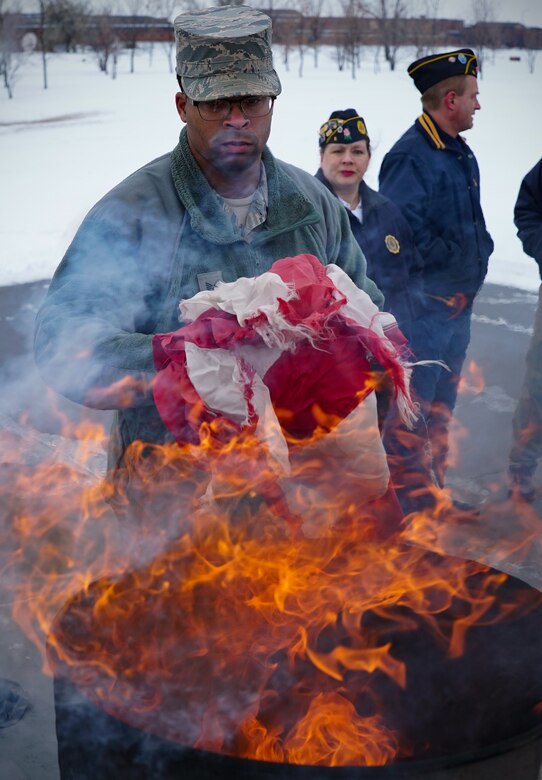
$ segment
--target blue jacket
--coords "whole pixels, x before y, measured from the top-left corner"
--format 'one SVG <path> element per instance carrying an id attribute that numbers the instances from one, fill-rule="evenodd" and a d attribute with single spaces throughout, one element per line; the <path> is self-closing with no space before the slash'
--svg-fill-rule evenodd
<path id="1" fill-rule="evenodd" d="M 440 129 L 428 114 L 424 112 L 384 157 L 379 176 L 379 190 L 400 207 L 412 230 L 422 263 L 423 290 L 426 295 L 453 295 L 460 292 L 472 300 L 484 281 L 487 272 L 488 260 L 493 250 L 493 242 L 486 228 L 480 201 L 480 182 L 478 165 L 473 153 L 462 137 L 453 138 Z"/>
<path id="2" fill-rule="evenodd" d="M 410 333 L 412 320 L 416 317 L 419 293 L 419 270 L 420 261 L 411 231 L 399 208 L 386 197 L 372 189 L 362 180 L 360 187 L 363 217 L 363 223 L 346 208 L 352 231 L 366 258 L 368 275 L 382 292 L 385 298 L 384 309 L 394 315 L 403 333 L 408 337 Z M 320 168 L 315 177 L 323 182 L 332 192 L 334 191 Z"/>
<path id="3" fill-rule="evenodd" d="M 525 176 L 521 184 L 514 210 L 514 221 L 518 230 L 517 234 L 522 244 L 525 253 L 534 258 L 539 267 L 540 275 L 542 279 L 542 157 L 538 162 Z"/>

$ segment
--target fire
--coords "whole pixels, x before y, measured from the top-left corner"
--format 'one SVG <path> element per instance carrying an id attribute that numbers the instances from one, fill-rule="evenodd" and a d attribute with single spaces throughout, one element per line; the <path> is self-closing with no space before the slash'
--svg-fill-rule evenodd
<path id="1" fill-rule="evenodd" d="M 483 392 L 485 388 L 485 380 L 481 368 L 474 360 L 470 359 L 466 364 L 463 370 L 459 385 L 459 393 L 467 395 L 477 395 Z"/>
<path id="2" fill-rule="evenodd" d="M 439 515 L 413 517 L 409 527 L 383 532 L 374 516 L 360 508 L 354 486 L 328 462 L 296 460 L 296 471 L 287 480 L 279 479 L 252 433 L 227 431 L 205 424 L 199 446 L 133 446 L 129 454 L 129 484 L 92 479 L 82 466 L 104 443 L 103 433 L 91 428 L 77 430 L 76 457 L 65 463 L 54 453 L 28 465 L 32 448 L 15 436 L 5 436 L 13 451 L 12 465 L 1 481 L 2 578 L 10 584 L 14 617 L 42 651 L 47 641 L 54 674 L 63 674 L 97 706 L 135 727 L 180 744 L 247 758 L 296 764 L 379 766 L 411 755 L 413 747 L 397 716 L 413 684 L 409 656 L 400 649 L 403 638 L 415 648 L 420 634 L 431 651 L 450 661 L 462 657 L 473 628 L 517 619 L 542 603 L 533 589 L 500 599 L 509 577 L 481 564 L 445 555 L 438 533 Z M 304 505 L 303 516 L 291 510 Z M 311 506 L 318 521 L 311 523 Z"/>
<path id="3" fill-rule="evenodd" d="M 368 765 L 381 764 L 393 760 L 397 752 L 397 739 L 384 725 L 381 718 L 377 715 L 361 718 L 350 701 L 336 693 L 318 693 L 312 701 L 306 715 L 294 728 L 285 743 L 283 760 L 296 764 L 313 764 L 331 766 L 356 765 L 360 761 L 360 745 L 363 745 L 364 759 L 363 764 Z M 262 751 L 261 758 L 266 759 L 266 754 Z"/>

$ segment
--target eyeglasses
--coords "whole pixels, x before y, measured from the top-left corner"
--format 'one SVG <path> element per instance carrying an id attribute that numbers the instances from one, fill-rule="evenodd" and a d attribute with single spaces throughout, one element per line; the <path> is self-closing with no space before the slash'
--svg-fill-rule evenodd
<path id="1" fill-rule="evenodd" d="M 218 121 L 226 119 L 229 115 L 234 105 L 237 105 L 245 118 L 249 119 L 261 117 L 268 115 L 271 111 L 275 98 L 274 96 L 250 96 L 236 100 L 224 99 L 220 99 L 209 101 L 191 101 L 193 105 L 197 108 L 201 118 L 207 121 Z"/>

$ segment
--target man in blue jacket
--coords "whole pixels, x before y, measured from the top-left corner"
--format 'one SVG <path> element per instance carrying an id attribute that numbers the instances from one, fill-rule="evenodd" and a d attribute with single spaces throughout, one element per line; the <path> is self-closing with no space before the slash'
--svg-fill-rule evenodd
<path id="1" fill-rule="evenodd" d="M 380 191 L 399 206 L 410 225 L 421 260 L 422 309 L 412 329 L 411 346 L 418 361 L 439 361 L 414 368 L 413 387 L 421 406 L 423 417 L 416 436 L 407 442 L 399 431 L 394 445 L 388 444 L 402 460 L 405 472 L 404 501 L 407 509 L 425 506 L 430 497 L 427 493 L 420 501 L 420 490 L 430 486 L 429 477 L 440 488 L 444 484 L 448 445 L 448 428 L 455 404 L 461 371 L 470 339 L 470 327 L 473 302 L 485 278 L 493 242 L 486 228 L 481 206 L 479 169 L 473 152 L 459 133 L 472 127 L 475 112 L 479 110 L 476 56 L 470 48 L 431 55 L 413 62 L 407 70 L 421 94 L 423 113 L 395 144 L 384 158 L 379 175 Z M 427 436 L 431 452 L 427 458 Z"/>
<path id="2" fill-rule="evenodd" d="M 536 494 L 533 482 L 533 477 L 542 454 L 542 284 L 539 289 L 539 301 L 530 345 L 527 353 L 525 373 L 520 398 L 514 415 L 513 424 L 514 441 L 510 455 L 509 471 L 511 480 L 510 494 L 512 498 L 530 502 L 534 500 Z M 536 261 L 542 278 L 542 157 L 533 168 L 527 173 L 522 181 L 514 209 L 514 221 L 525 253 Z"/>

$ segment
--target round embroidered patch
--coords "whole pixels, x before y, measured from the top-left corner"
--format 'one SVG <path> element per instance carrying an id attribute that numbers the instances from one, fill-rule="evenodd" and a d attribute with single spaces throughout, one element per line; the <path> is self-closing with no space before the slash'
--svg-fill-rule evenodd
<path id="1" fill-rule="evenodd" d="M 390 253 L 396 254 L 400 252 L 400 245 L 398 240 L 392 235 L 388 234 L 385 238 L 385 245 Z"/>

